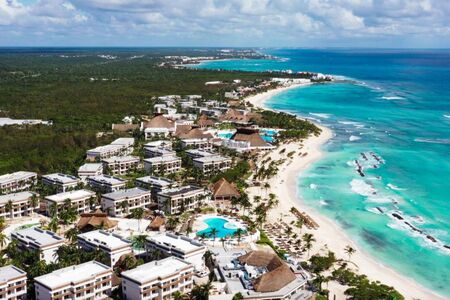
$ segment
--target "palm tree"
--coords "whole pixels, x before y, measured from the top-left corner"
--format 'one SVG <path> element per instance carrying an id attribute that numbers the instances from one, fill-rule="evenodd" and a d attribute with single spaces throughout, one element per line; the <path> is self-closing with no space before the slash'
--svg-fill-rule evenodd
<path id="1" fill-rule="evenodd" d="M 216 228 L 212 228 L 209 233 L 209 234 L 213 239 L 213 245 L 214 247 L 214 243 L 218 233 L 218 230 Z"/>
<path id="2" fill-rule="evenodd" d="M 350 262 L 350 260 L 353 253 L 354 254 L 356 251 L 356 249 L 355 249 L 349 245 L 347 245 L 344 250 L 347 254 Z"/>
<path id="3" fill-rule="evenodd" d="M 127 209 L 129 206 L 129 204 L 127 200 L 123 201 L 119 204 L 119 205 L 122 210 L 122 213 L 125 214 L 127 210 Z"/>
<path id="4" fill-rule="evenodd" d="M 242 236 L 242 235 L 244 232 L 245 231 L 241 228 L 237 228 L 235 232 L 234 233 L 234 234 L 237 238 L 238 244 L 239 246 Z"/>
<path id="5" fill-rule="evenodd" d="M 134 237 L 133 242 L 133 247 L 137 248 L 138 249 L 145 249 L 146 241 L 147 236 L 145 235 L 138 235 Z"/>
<path id="6" fill-rule="evenodd" d="M 58 211 L 58 208 L 56 202 L 55 202 L 51 204 L 49 210 L 50 217 L 53 217 L 51 218 L 55 217 Z"/>
<path id="7" fill-rule="evenodd" d="M 73 243 L 77 240 L 77 237 L 80 232 L 79 231 L 77 227 L 76 226 L 66 231 L 65 236 L 67 239 Z"/>
<path id="8" fill-rule="evenodd" d="M 304 247 L 308 252 L 308 256 L 309 258 L 311 247 L 312 249 L 313 242 L 315 242 L 316 241 L 313 235 L 309 233 L 305 233 L 302 237 L 302 239 L 305 243 Z"/>
<path id="9" fill-rule="evenodd" d="M 145 211 L 143 208 L 137 208 L 132 211 L 132 218 L 137 219 L 138 221 L 138 231 L 141 232 L 141 231 L 140 227 L 142 218 L 144 217 Z"/>
<path id="10" fill-rule="evenodd" d="M 4 249 L 3 248 L 6 244 L 6 235 L 2 232 L 0 232 L 0 249 Z"/>
<path id="11" fill-rule="evenodd" d="M 57 233 L 57 232 L 59 228 L 59 223 L 57 217 L 53 217 L 49 223 L 48 226 L 49 229 L 54 232 Z"/>
<path id="12" fill-rule="evenodd" d="M 178 223 L 178 219 L 174 217 L 169 217 L 167 220 L 167 225 L 168 229 L 172 230 L 176 227 Z"/>
<path id="13" fill-rule="evenodd" d="M 0 232 L 1 232 L 5 229 L 6 225 L 5 226 L 5 221 L 4 217 L 0 217 Z"/>
<path id="14" fill-rule="evenodd" d="M 5 206 L 5 211 L 10 213 L 10 217 L 12 220 L 13 216 L 13 204 L 12 200 L 8 200 L 8 201 Z"/>
<path id="15" fill-rule="evenodd" d="M 232 300 L 242 300 L 244 299 L 242 293 L 240 292 L 236 293 L 232 298 Z"/>
<path id="16" fill-rule="evenodd" d="M 29 205 L 31 208 L 32 216 L 34 212 L 36 207 L 39 205 L 39 199 L 35 193 L 33 193 L 29 201 Z"/>
<path id="17" fill-rule="evenodd" d="M 97 198 L 93 196 L 88 199 L 90 208 L 91 210 L 95 209 L 95 207 L 98 202 L 97 203 Z"/>

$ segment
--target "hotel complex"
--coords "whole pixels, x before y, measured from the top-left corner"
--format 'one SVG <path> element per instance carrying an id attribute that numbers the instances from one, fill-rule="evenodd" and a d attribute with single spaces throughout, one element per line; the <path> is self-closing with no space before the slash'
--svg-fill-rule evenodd
<path id="1" fill-rule="evenodd" d="M 162 191 L 157 194 L 157 200 L 159 209 L 166 212 L 166 213 L 173 214 L 179 213 L 190 210 L 193 210 L 200 207 L 205 201 L 207 197 L 208 192 L 204 189 L 200 187 L 196 186 L 187 185 L 187 186 L 176 187 Z"/>
<path id="2" fill-rule="evenodd" d="M 114 192 L 102 195 L 102 199 L 101 203 L 103 211 L 107 212 L 110 216 L 117 217 L 123 217 L 128 215 L 132 211 L 137 208 L 141 208 L 145 209 L 149 207 L 151 203 L 151 192 L 147 190 L 140 188 L 136 187 L 134 188 L 121 190 Z"/>
<path id="3" fill-rule="evenodd" d="M 22 217 L 30 215 L 31 213 L 39 207 L 39 203 L 36 201 L 36 206 L 32 207 L 32 201 L 33 197 L 39 197 L 34 193 L 25 191 L 23 192 L 14 193 L 12 194 L 0 195 L 0 217 L 7 219 L 13 219 Z M 8 208 L 8 202 L 11 206 L 12 204 L 11 208 Z"/>
<path id="4" fill-rule="evenodd" d="M 0 189 L 1 193 L 10 193 L 27 190 L 29 189 L 37 183 L 37 174 L 33 172 L 19 171 L 14 173 L 1 175 L 0 178 Z"/>
<path id="5" fill-rule="evenodd" d="M 50 217 L 52 208 L 56 206 L 58 214 L 64 207 L 66 201 L 70 201 L 72 207 L 75 208 L 78 213 L 84 213 L 90 211 L 90 199 L 96 197 L 96 194 L 92 191 L 84 189 L 80 190 L 76 190 L 52 195 L 45 197 L 46 211 Z"/>

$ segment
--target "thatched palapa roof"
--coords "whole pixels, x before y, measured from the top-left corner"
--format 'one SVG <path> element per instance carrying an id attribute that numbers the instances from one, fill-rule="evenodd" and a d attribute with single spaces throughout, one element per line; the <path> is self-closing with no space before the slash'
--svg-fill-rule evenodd
<path id="1" fill-rule="evenodd" d="M 86 230 L 102 227 L 105 229 L 110 229 L 116 227 L 118 222 L 113 220 L 110 220 L 107 215 L 107 214 L 99 210 L 94 211 L 96 212 L 87 213 L 83 213 L 80 215 L 80 219 L 77 224 L 77 228 L 81 231 Z"/>
<path id="2" fill-rule="evenodd" d="M 178 135 L 180 139 L 200 139 L 204 138 L 209 139 L 213 138 L 212 134 L 208 133 L 205 133 L 202 129 L 196 128 L 192 129 L 186 133 L 182 133 Z"/>
<path id="3" fill-rule="evenodd" d="M 235 186 L 234 184 L 228 182 L 225 178 L 220 178 L 212 187 L 212 193 L 214 198 L 233 198 L 231 197 L 239 198 L 240 194 L 238 190 Z"/>
<path id="4" fill-rule="evenodd" d="M 214 125 L 214 121 L 210 119 L 204 114 L 202 114 L 199 118 L 197 122 L 197 124 L 201 127 L 205 127 L 212 126 Z"/>
<path id="5" fill-rule="evenodd" d="M 165 218 L 161 216 L 156 216 L 151 222 L 147 228 L 147 229 L 152 231 L 156 231 L 160 230 L 161 226 L 165 225 Z"/>
<path id="6" fill-rule="evenodd" d="M 254 289 L 258 292 L 271 292 L 278 291 L 297 278 L 288 265 L 284 262 L 275 254 L 264 251 L 252 251 L 237 258 L 241 264 L 246 264 L 258 267 L 265 267 L 268 271 L 257 278 L 253 282 Z"/>
<path id="7" fill-rule="evenodd" d="M 169 129 L 174 127 L 174 123 L 162 115 L 158 115 L 156 116 L 150 120 L 143 123 L 143 127 L 146 128 L 167 128 Z"/>
<path id="8" fill-rule="evenodd" d="M 238 128 L 238 129 L 231 138 L 232 140 L 250 142 L 250 146 L 253 147 L 263 147 L 268 145 L 268 143 L 262 139 L 257 130 L 251 129 L 242 128 Z"/>

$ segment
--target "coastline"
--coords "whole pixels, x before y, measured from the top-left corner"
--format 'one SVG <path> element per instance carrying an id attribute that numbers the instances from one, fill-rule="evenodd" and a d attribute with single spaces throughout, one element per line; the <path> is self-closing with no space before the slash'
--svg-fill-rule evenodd
<path id="1" fill-rule="evenodd" d="M 358 266 L 361 274 L 367 275 L 369 279 L 379 281 L 384 284 L 392 286 L 396 289 L 407 299 L 447 299 L 442 296 L 421 285 L 412 279 L 400 274 L 378 261 L 355 244 L 351 239 L 336 222 L 321 214 L 304 203 L 298 193 L 298 181 L 299 175 L 320 159 L 324 154 L 321 147 L 333 137 L 333 133 L 329 128 L 316 124 L 323 132 L 317 137 L 313 136 L 302 142 L 287 143 L 270 152 L 269 156 L 274 160 L 286 158 L 279 153 L 280 148 L 286 148 L 285 153 L 299 150 L 307 155 L 295 155 L 280 166 L 279 174 L 268 181 L 272 193 L 276 194 L 280 204 L 270 212 L 269 217 L 270 222 L 278 222 L 281 216 L 286 223 L 295 219 L 289 211 L 292 206 L 306 213 L 319 224 L 319 229 L 311 230 L 305 228 L 301 229 L 302 234 L 306 232 L 314 234 L 316 241 L 310 253 L 325 253 L 329 250 L 334 252 L 338 258 L 348 259 L 348 255 L 343 250 L 348 244 L 358 251 L 351 256 L 351 261 Z M 244 100 L 261 109 L 270 109 L 264 105 L 267 100 L 280 93 L 298 87 L 310 85 L 311 83 L 304 84 L 294 84 L 290 86 L 273 89 L 263 93 L 247 97 Z M 346 287 L 329 282 L 330 296 L 336 295 L 336 299 L 346 299 L 344 293 Z M 251 200 L 256 195 L 261 195 L 260 188 L 254 187 L 248 189 Z"/>

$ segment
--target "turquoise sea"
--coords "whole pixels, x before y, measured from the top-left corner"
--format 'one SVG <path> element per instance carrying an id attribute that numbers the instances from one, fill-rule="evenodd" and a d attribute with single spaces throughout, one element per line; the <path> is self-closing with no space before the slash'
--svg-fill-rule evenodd
<path id="1" fill-rule="evenodd" d="M 286 91 L 272 98 L 266 103 L 269 107 L 297 114 L 314 120 L 332 128 L 336 136 L 324 147 L 327 155 L 299 178 L 299 193 L 307 204 L 335 221 L 366 251 L 385 264 L 441 294 L 450 297 L 450 50 L 423 50 L 299 49 L 263 50 L 281 59 L 275 60 L 233 60 L 202 63 L 199 68 L 246 70 L 252 71 L 275 70 L 311 71 L 335 75 L 343 81 L 335 83 L 315 85 Z M 360 164 L 364 178 L 356 171 Z"/>

